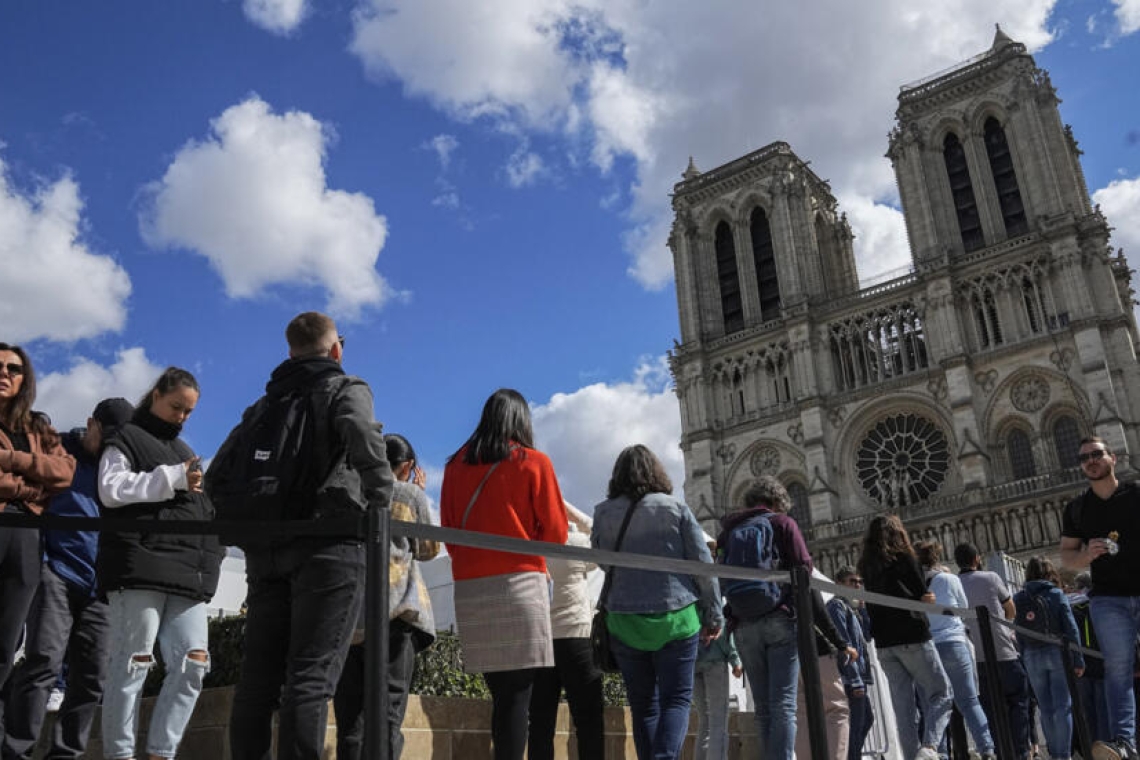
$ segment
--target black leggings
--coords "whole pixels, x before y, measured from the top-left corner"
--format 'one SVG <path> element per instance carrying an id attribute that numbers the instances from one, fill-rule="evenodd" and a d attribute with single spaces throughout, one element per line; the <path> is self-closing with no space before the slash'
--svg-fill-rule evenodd
<path id="1" fill-rule="evenodd" d="M 492 696 L 492 740 L 495 760 L 522 760 L 527 746 L 530 699 L 537 669 L 516 670 L 485 673 L 484 677 Z"/>

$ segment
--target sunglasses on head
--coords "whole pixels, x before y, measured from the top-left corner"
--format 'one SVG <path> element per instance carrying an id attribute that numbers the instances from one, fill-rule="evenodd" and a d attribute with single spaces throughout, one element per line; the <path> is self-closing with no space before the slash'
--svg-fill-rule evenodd
<path id="1" fill-rule="evenodd" d="M 344 335 L 338 335 L 337 339 L 339 346 L 343 349 L 345 345 L 346 341 L 346 339 Z"/>
<path id="2" fill-rule="evenodd" d="M 11 376 L 19 376 L 24 374 L 24 365 L 17 363 L 6 363 L 4 364 L 0 364 L 0 368 L 6 369 L 8 374 Z"/>
<path id="3" fill-rule="evenodd" d="M 1081 463 L 1091 460 L 1099 460 L 1105 456 L 1108 453 L 1106 449 L 1095 449 L 1090 451 L 1078 454 L 1078 461 Z"/>

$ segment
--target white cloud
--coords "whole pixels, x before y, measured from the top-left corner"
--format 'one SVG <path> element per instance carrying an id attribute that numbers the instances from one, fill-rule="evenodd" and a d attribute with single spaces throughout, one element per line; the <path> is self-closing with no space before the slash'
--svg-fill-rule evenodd
<path id="1" fill-rule="evenodd" d="M 505 168 L 509 185 L 513 188 L 521 188 L 535 183 L 546 171 L 544 163 L 539 155 L 522 146 L 511 155 Z"/>
<path id="2" fill-rule="evenodd" d="M 857 255 L 856 260 L 858 271 L 864 280 L 907 267 L 912 263 L 903 217 L 900 210 L 859 195 L 841 197 L 840 206 L 847 214 L 855 238 Z"/>
<path id="3" fill-rule="evenodd" d="M 845 2 L 740 4 L 739 0 L 646 3 L 636 0 L 359 0 L 351 48 L 371 74 L 399 80 L 410 94 L 422 96 L 453 117 L 466 120 L 487 116 L 523 137 L 535 132 L 566 137 L 571 147 L 583 145 L 598 169 L 609 172 L 618 156 L 632 159 L 636 173 L 625 236 L 631 275 L 648 288 L 661 288 L 671 280 L 672 262 L 665 244 L 670 218 L 668 195 L 691 155 L 706 169 L 783 138 L 845 197 L 862 199 L 865 211 L 874 203 L 893 203 L 896 193 L 889 162 L 883 156 L 900 85 L 957 63 L 988 47 L 993 37 L 992 19 L 1000 20 L 1006 33 L 1036 50 L 1053 39 L 1048 24 L 1056 0 L 951 0 L 936 4 L 891 0 L 869 4 Z M 856 242 L 860 260 L 874 260 L 879 254 L 863 239 Z M 884 225 L 890 218 L 879 211 L 876 221 Z M 886 38 L 890 45 L 869 44 Z"/>
<path id="4" fill-rule="evenodd" d="M 63 430 L 84 425 L 95 405 L 106 397 L 124 397 L 134 403 L 146 392 L 164 368 L 149 361 L 143 348 L 138 347 L 120 350 L 114 364 L 106 367 L 86 358 L 77 358 L 68 371 L 51 373 L 37 379 L 37 401 L 36 408 L 48 413 L 57 429 Z"/>
<path id="5" fill-rule="evenodd" d="M 431 203 L 434 206 L 451 209 L 458 209 L 460 205 L 460 200 L 458 194 L 453 191 L 448 191 L 442 193 L 434 198 Z"/>
<path id="6" fill-rule="evenodd" d="M 1113 227 L 1112 240 L 1116 247 L 1124 251 L 1134 269 L 1140 266 L 1140 176 L 1135 178 L 1114 180 L 1109 185 L 1094 192 L 1092 196 L 1093 202 L 1099 205 Z"/>
<path id="7" fill-rule="evenodd" d="M 1115 16 L 1119 26 L 1119 30 L 1122 35 L 1127 35 L 1135 32 L 1140 31 L 1140 0 L 1111 0 L 1115 6 Z"/>
<path id="8" fill-rule="evenodd" d="M 446 170 L 449 166 L 452 153 L 458 148 L 459 144 L 457 138 L 449 134 L 439 134 L 422 144 L 422 148 L 434 151 L 436 154 L 442 169 Z"/>
<path id="9" fill-rule="evenodd" d="M 272 33 L 285 36 L 296 30 L 304 19 L 308 11 L 306 0 L 243 0 L 242 8 L 247 18 L 256 25 Z"/>
<path id="10" fill-rule="evenodd" d="M 531 407 L 537 447 L 551 457 L 565 498 L 580 509 L 591 515 L 595 504 L 603 500 L 616 457 L 624 447 L 638 443 L 648 446 L 661 460 L 674 483 L 674 494 L 683 495 L 684 469 L 680 447 L 681 425 L 677 400 L 672 388 L 666 359 L 645 360 L 637 369 L 631 382 L 590 384 L 573 392 L 555 394 L 548 402 Z"/>
<path id="11" fill-rule="evenodd" d="M 328 309 L 339 316 L 355 317 L 363 307 L 381 305 L 393 293 L 374 268 L 388 232 L 386 218 L 377 214 L 371 197 L 328 188 L 324 165 L 330 131 L 308 113 L 293 111 L 278 115 L 260 98 L 254 96 L 230 108 L 211 122 L 212 137 L 188 143 L 178 152 L 162 179 L 149 187 L 150 202 L 140 219 L 143 235 L 150 245 L 191 249 L 205 257 L 222 278 L 228 295 L 235 298 L 252 298 L 274 284 L 320 285 L 328 292 Z"/>
<path id="12" fill-rule="evenodd" d="M 126 301 L 131 292 L 131 281 L 125 270 L 110 257 L 93 252 L 81 238 L 84 225 L 79 186 L 69 175 L 41 186 L 32 194 L 26 196 L 10 184 L 6 164 L 0 159 L 0 281 L 3 285 L 3 296 L 0 300 L 0 321 L 5 341 L 20 342 L 43 338 L 60 341 L 72 341 L 122 329 L 126 318 Z"/>

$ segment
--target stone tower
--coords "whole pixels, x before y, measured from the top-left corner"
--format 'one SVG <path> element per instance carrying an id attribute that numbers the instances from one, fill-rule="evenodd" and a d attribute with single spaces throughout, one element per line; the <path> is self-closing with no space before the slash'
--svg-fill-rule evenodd
<path id="1" fill-rule="evenodd" d="M 782 141 L 702 173 L 692 161 L 673 193 L 674 222 L 669 244 L 674 256 L 681 336 L 670 357 L 681 409 L 688 502 L 709 528 L 760 474 L 773 474 L 788 486 L 797 516 L 825 572 L 852 561 L 868 516 L 885 510 L 900 513 L 914 536 L 940 540 L 949 548 L 963 540 L 1020 554 L 1057 547 L 1061 505 L 1083 486 L 1075 456 L 1081 436 L 1094 433 L 1110 441 L 1124 470 L 1139 443 L 1140 387 L 1130 274 L 1123 257 L 1110 249 L 1108 221 L 1089 202 L 1075 139 L 1059 115 L 1057 93 L 1024 47 L 998 30 L 991 48 L 952 69 L 902 88 L 887 152 L 896 174 L 914 264 L 908 273 L 862 289 L 855 269 L 851 231 L 828 186 Z"/>

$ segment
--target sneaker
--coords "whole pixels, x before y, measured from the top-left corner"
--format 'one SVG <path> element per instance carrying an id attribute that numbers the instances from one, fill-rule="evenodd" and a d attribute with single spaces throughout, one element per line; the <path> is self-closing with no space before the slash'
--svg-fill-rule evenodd
<path id="1" fill-rule="evenodd" d="M 918 751 L 915 756 L 914 760 L 940 760 L 938 753 L 933 747 L 923 746 Z"/>
<path id="2" fill-rule="evenodd" d="M 52 689 L 49 695 L 46 706 L 46 711 L 50 713 L 54 713 L 59 711 L 64 699 L 64 692 L 59 689 Z"/>
<path id="3" fill-rule="evenodd" d="M 1136 756 L 1136 752 L 1128 742 L 1122 739 L 1117 739 L 1110 742 L 1098 741 L 1093 744 L 1092 751 L 1093 760 L 1135 760 Z"/>

